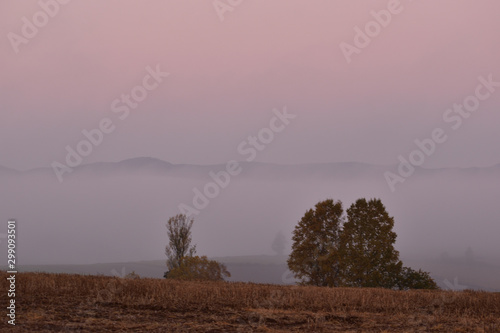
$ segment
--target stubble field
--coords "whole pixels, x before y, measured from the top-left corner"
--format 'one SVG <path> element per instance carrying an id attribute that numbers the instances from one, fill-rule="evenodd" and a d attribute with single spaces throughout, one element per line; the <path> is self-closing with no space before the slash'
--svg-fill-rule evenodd
<path id="1" fill-rule="evenodd" d="M 128 279 L 113 277 L 34 273 L 21 273 L 16 276 L 16 326 L 7 324 L 8 287 L 7 274 L 1 272 L 1 303 L 5 313 L 0 328 L 1 332 L 233 332 L 500 332 L 500 293 L 465 291 L 461 292 L 443 291 L 396 291 L 377 289 L 326 288 L 215 282 L 186 282 L 157 279 Z"/>

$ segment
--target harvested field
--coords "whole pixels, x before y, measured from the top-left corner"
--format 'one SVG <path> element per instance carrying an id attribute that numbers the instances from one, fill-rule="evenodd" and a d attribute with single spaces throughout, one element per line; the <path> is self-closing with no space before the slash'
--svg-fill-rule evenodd
<path id="1" fill-rule="evenodd" d="M 472 291 L 455 292 L 449 291 L 396 291 L 376 289 L 326 288 L 249 284 L 241 283 L 185 282 L 155 279 L 125 279 L 112 277 L 35 273 L 21 273 L 16 276 L 16 326 L 8 325 L 6 315 L 0 325 L 0 332 L 247 332 L 500 332 L 500 293 L 492 293 Z M 8 286 L 5 273 L 1 273 L 2 290 L 0 298 L 5 312 Z"/>

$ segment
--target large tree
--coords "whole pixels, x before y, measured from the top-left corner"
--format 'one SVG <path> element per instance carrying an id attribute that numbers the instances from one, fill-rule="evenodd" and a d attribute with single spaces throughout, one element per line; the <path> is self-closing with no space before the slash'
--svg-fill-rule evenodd
<path id="1" fill-rule="evenodd" d="M 293 272 L 295 277 L 301 279 L 302 284 L 325 286 L 378 287 L 396 289 L 436 289 L 437 285 L 427 272 L 404 267 L 399 259 L 399 252 L 395 250 L 394 245 L 396 238 L 396 234 L 393 230 L 394 220 L 388 213 L 379 199 L 358 199 L 347 211 L 347 217 L 344 217 L 341 201 L 335 202 L 330 199 L 317 204 L 315 208 L 308 211 L 294 229 L 292 251 L 288 260 L 288 267 Z"/>
<path id="2" fill-rule="evenodd" d="M 343 210 L 341 202 L 329 199 L 316 204 L 315 209 L 311 209 L 305 213 L 304 217 L 300 220 L 293 233 L 293 241 L 292 252 L 287 262 L 289 269 L 293 272 L 295 277 L 301 279 L 302 284 L 320 286 L 338 286 L 340 282 L 340 269 L 338 251 L 340 236 L 340 230 L 343 220 Z"/>
<path id="3" fill-rule="evenodd" d="M 186 215 L 180 214 L 169 219 L 166 225 L 169 242 L 165 249 L 165 253 L 167 257 L 167 267 L 168 271 L 165 274 L 165 278 L 171 270 L 178 268 L 185 257 L 192 257 L 196 252 L 196 246 L 191 246 L 191 229 L 195 219 L 189 219 Z"/>
<path id="4" fill-rule="evenodd" d="M 342 272 L 344 285 L 356 287 L 373 287 L 394 288 L 397 284 L 402 268 L 402 263 L 399 259 L 399 252 L 394 249 L 397 234 L 393 231 L 394 219 L 388 213 L 385 207 L 379 199 L 373 199 L 369 201 L 365 199 L 358 199 L 347 211 L 347 221 L 344 225 L 340 243 L 340 253 L 342 260 Z"/>

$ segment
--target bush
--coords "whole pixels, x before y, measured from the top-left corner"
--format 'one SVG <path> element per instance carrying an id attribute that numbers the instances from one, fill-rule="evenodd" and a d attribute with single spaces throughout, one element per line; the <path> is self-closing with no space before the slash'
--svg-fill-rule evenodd
<path id="1" fill-rule="evenodd" d="M 215 281 L 223 281 L 225 276 L 226 278 L 231 276 L 225 265 L 214 260 L 210 260 L 205 256 L 201 257 L 197 256 L 187 257 L 182 259 L 180 266 L 165 273 L 164 277 L 168 279 L 172 279 L 192 281 L 192 280 Z"/>
<path id="2" fill-rule="evenodd" d="M 435 282 L 430 276 L 428 272 L 423 271 L 420 269 L 416 271 L 409 267 L 404 267 L 401 271 L 399 279 L 397 284 L 400 290 L 417 289 L 440 289 Z"/>

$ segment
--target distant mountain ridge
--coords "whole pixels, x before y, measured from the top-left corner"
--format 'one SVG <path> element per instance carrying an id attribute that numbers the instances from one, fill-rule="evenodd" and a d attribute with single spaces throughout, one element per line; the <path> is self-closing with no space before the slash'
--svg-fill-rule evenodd
<path id="1" fill-rule="evenodd" d="M 147 157 L 137 157 L 114 162 L 99 162 L 84 164 L 74 168 L 72 174 L 65 174 L 67 178 L 77 174 L 99 176 L 107 176 L 115 174 L 134 173 L 142 173 L 146 175 L 165 176 L 206 177 L 210 171 L 217 172 L 225 169 L 226 164 L 199 165 L 193 164 L 174 164 L 157 158 Z M 244 161 L 239 163 L 243 169 L 246 176 L 261 176 L 270 175 L 286 178 L 305 174 L 311 176 L 375 176 L 382 177 L 386 171 L 397 173 L 398 165 L 378 165 L 359 162 L 315 163 L 293 164 L 280 164 Z M 420 175 L 440 174 L 444 172 L 454 172 L 472 174 L 487 172 L 500 172 L 500 163 L 489 167 L 445 168 L 431 168 L 414 167 Z M 0 166 L 0 175 L 17 176 L 36 174 L 54 174 L 51 167 L 34 168 L 24 171 L 20 171 Z"/>

